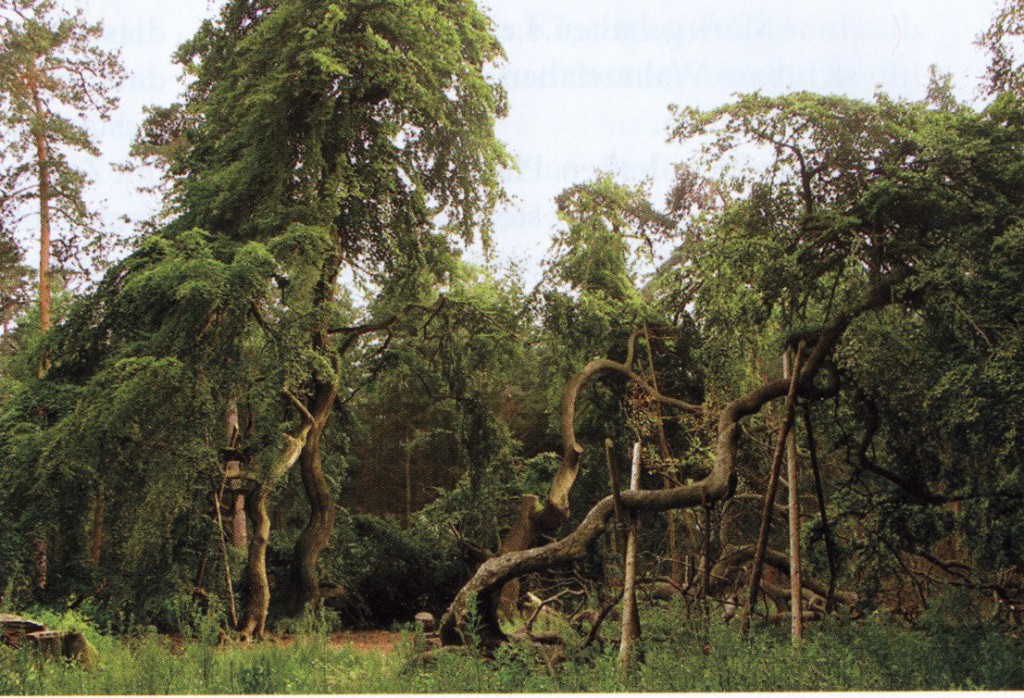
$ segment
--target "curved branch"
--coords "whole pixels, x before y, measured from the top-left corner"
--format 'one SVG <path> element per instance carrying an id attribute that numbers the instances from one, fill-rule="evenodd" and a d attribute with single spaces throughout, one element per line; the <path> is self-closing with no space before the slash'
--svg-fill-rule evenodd
<path id="1" fill-rule="evenodd" d="M 503 549 L 502 554 L 483 563 L 474 575 L 460 590 L 442 619 L 439 630 L 443 644 L 465 644 L 471 636 L 468 620 L 471 609 L 476 609 L 480 624 L 474 630 L 483 646 L 493 646 L 507 639 L 497 619 L 499 591 L 503 585 L 526 574 L 564 566 L 585 558 L 591 546 L 602 533 L 614 510 L 614 499 L 610 494 L 593 506 L 576 530 L 563 538 L 541 546 L 523 550 Z M 710 504 L 729 498 L 734 491 L 736 455 L 743 419 L 759 412 L 764 405 L 787 394 L 792 380 L 784 378 L 769 382 L 725 407 L 719 414 L 715 465 L 707 476 L 697 483 L 660 490 L 627 491 L 620 494 L 622 507 L 632 513 L 660 511 Z M 534 532 L 544 523 L 557 521 L 560 526 L 567 515 L 568 491 L 575 479 L 583 449 L 576 441 L 572 424 L 577 394 L 588 379 L 605 369 L 629 375 L 633 374 L 629 365 L 603 359 L 590 362 L 567 386 L 563 399 L 563 463 L 553 482 L 546 506 L 540 507 L 535 496 L 524 497 L 524 515 L 519 521 L 530 523 Z M 811 347 L 800 371 L 793 376 L 797 394 L 803 397 L 815 394 L 814 378 L 835 345 L 853 320 L 862 313 L 885 306 L 895 300 L 894 284 L 903 279 L 903 272 L 896 272 L 891 280 L 885 280 L 872 287 L 863 303 L 841 314 L 814 335 L 801 338 Z M 635 334 L 631 338 L 626 359 L 632 359 Z M 549 520 L 544 516 L 553 510 L 558 515 Z M 702 409 L 682 402 L 693 410 Z"/>
<path id="2" fill-rule="evenodd" d="M 714 574 L 717 579 L 725 578 L 724 570 L 733 567 L 737 567 L 754 559 L 756 552 L 756 547 L 751 544 L 736 547 L 724 553 L 716 564 Z M 769 547 L 765 553 L 764 562 L 787 576 L 789 572 L 789 559 L 786 553 Z M 812 577 L 801 577 L 801 587 L 825 599 L 828 597 L 830 584 Z M 837 590 L 834 595 L 834 599 L 852 608 L 857 602 L 859 597 L 855 592 Z"/>

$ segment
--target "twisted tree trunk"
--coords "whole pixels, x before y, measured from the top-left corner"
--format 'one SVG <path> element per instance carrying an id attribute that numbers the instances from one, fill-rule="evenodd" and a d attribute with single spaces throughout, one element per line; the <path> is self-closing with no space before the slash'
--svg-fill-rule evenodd
<path id="1" fill-rule="evenodd" d="M 309 441 L 314 423 L 312 415 L 296 399 L 290 398 L 303 414 L 303 421 L 297 436 L 282 434 L 286 442 L 286 447 L 246 499 L 246 509 L 252 524 L 252 534 L 249 540 L 248 560 L 245 572 L 247 581 L 248 593 L 245 606 L 245 617 L 240 631 L 243 639 L 255 638 L 262 639 L 264 635 L 266 619 L 269 612 L 270 592 L 266 569 L 266 551 L 269 540 L 270 520 L 267 510 L 267 501 L 275 485 L 299 459 Z"/>
<path id="2" fill-rule="evenodd" d="M 504 541 L 500 551 L 501 555 L 527 550 L 543 537 L 553 536 L 569 517 L 568 497 L 577 477 L 584 448 L 576 440 L 574 427 L 576 404 L 580 392 L 591 379 L 603 373 L 618 373 L 625 376 L 649 395 L 658 404 L 693 413 L 701 413 L 702 407 L 663 395 L 644 377 L 633 370 L 635 347 L 638 332 L 634 332 L 628 340 L 626 360 L 620 363 L 609 359 L 597 359 L 590 362 L 569 381 L 563 394 L 561 408 L 562 460 L 543 503 L 536 495 L 529 494 L 523 497 L 518 518 Z M 498 604 L 504 617 L 511 617 L 518 595 L 518 584 L 513 580 L 502 592 Z"/>
<path id="3" fill-rule="evenodd" d="M 337 516 L 337 506 L 323 470 L 321 447 L 321 439 L 337 397 L 337 385 L 318 382 L 312 403 L 312 422 L 299 459 L 303 483 L 310 509 L 309 518 L 294 547 L 292 567 L 291 591 L 288 610 L 291 615 L 299 615 L 308 607 L 317 605 L 320 600 L 320 584 L 318 568 L 319 558 L 330 542 Z"/>
<path id="4" fill-rule="evenodd" d="M 439 632 L 443 644 L 466 644 L 475 639 L 487 648 L 507 640 L 497 620 L 497 591 L 506 583 L 526 574 L 563 567 L 586 557 L 614 511 L 613 497 L 609 495 L 595 504 L 574 531 L 563 538 L 538 547 L 507 552 L 484 562 L 458 593 L 440 623 Z M 621 493 L 622 508 L 631 513 L 651 512 L 694 507 L 724 500 L 731 496 L 735 487 L 735 462 L 742 420 L 758 412 L 769 402 L 787 395 L 791 381 L 784 378 L 767 382 L 749 394 L 727 405 L 719 414 L 715 464 L 707 477 L 697 483 L 673 488 Z M 577 393 L 587 379 L 604 369 L 624 373 L 660 402 L 689 410 L 701 408 L 658 394 L 630 369 L 633 342 L 631 338 L 626 364 L 605 360 L 592 361 L 570 382 L 563 399 L 563 461 L 544 507 L 534 506 L 531 518 L 534 531 L 543 522 L 562 520 L 561 516 L 546 516 L 549 511 L 566 512 L 568 492 L 577 474 L 582 447 L 576 442 L 572 426 Z M 824 396 L 813 383 L 825 360 L 852 321 L 860 314 L 892 303 L 895 299 L 892 284 L 902 280 L 904 274 L 896 272 L 891 281 L 882 281 L 872 288 L 862 304 L 838 315 L 834 321 L 817 332 L 800 337 L 810 348 L 802 369 L 793 376 L 798 396 L 810 399 Z M 471 628 L 469 621 L 471 615 L 477 619 Z"/>

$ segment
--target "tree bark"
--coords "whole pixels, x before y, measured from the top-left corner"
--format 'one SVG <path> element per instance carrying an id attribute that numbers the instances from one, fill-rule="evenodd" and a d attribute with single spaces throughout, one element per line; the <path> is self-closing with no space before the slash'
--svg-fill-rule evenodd
<path id="1" fill-rule="evenodd" d="M 270 520 L 267 510 L 267 501 L 275 485 L 299 459 L 310 437 L 313 423 L 308 417 L 304 422 L 296 438 L 284 433 L 286 448 L 273 464 L 265 476 L 257 485 L 254 492 L 245 500 L 252 526 L 246 570 L 248 592 L 245 607 L 245 619 L 240 630 L 243 639 L 255 638 L 262 639 L 265 633 L 265 626 L 270 604 L 270 592 L 266 569 L 266 551 L 269 540 Z"/>
<path id="2" fill-rule="evenodd" d="M 542 509 L 539 498 L 531 493 L 521 497 L 518 515 L 516 521 L 504 540 L 499 551 L 499 555 L 526 549 L 531 546 L 536 530 L 534 518 Z M 496 602 L 500 618 L 504 620 L 512 620 L 517 609 L 520 587 L 518 580 L 514 579 L 506 583 L 500 591 Z"/>
<path id="3" fill-rule="evenodd" d="M 337 516 L 337 506 L 323 471 L 321 445 L 321 439 L 337 397 L 337 385 L 324 382 L 317 382 L 310 412 L 314 419 L 299 458 L 303 483 L 310 509 L 309 518 L 294 547 L 292 569 L 292 586 L 288 610 L 291 615 L 299 615 L 307 608 L 320 602 L 320 588 L 318 568 L 319 558 L 330 542 Z"/>

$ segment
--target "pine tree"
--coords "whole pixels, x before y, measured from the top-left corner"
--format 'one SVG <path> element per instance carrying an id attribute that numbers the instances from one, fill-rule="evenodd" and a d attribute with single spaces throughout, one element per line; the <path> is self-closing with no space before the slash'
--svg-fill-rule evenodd
<path id="1" fill-rule="evenodd" d="M 114 93 L 125 77 L 118 54 L 98 47 L 95 42 L 102 34 L 102 24 L 88 24 L 80 10 L 72 14 L 57 9 L 54 0 L 0 0 L 0 118 L 5 128 L 2 168 L 0 172 L 0 209 L 11 228 L 18 229 L 27 218 L 38 214 L 40 328 L 45 334 L 51 326 L 51 255 L 65 261 L 100 240 L 95 226 L 96 216 L 85 203 L 83 193 L 89 181 L 84 172 L 72 166 L 67 156 L 73 150 L 99 156 L 99 150 L 83 124 L 91 114 L 106 119 L 118 103 Z"/>

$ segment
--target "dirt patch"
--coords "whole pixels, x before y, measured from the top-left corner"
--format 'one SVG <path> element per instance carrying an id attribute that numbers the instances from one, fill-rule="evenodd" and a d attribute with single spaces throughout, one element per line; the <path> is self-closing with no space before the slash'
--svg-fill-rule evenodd
<path id="1" fill-rule="evenodd" d="M 388 654 L 396 648 L 401 638 L 401 634 L 396 632 L 382 631 L 346 631 L 333 634 L 331 638 L 331 646 L 336 647 L 352 648 L 361 651 L 378 651 L 384 654 Z"/>

